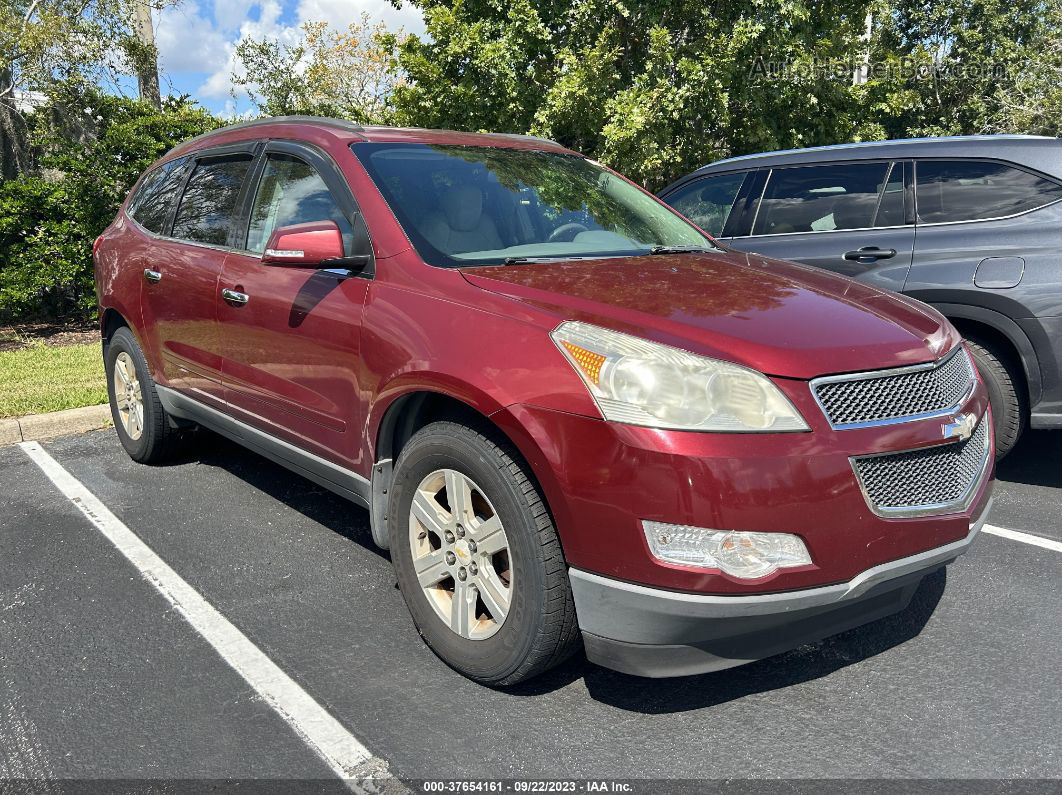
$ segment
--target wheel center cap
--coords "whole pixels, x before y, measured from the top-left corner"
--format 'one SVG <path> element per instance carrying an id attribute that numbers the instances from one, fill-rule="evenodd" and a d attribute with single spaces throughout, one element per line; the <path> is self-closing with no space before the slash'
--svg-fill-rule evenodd
<path id="1" fill-rule="evenodd" d="M 454 553 L 462 563 L 468 563 L 471 559 L 471 554 L 467 540 L 461 539 L 454 544 Z"/>

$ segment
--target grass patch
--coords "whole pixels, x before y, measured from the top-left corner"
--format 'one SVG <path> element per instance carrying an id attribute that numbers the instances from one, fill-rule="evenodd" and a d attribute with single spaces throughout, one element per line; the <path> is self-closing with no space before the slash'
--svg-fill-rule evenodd
<path id="1" fill-rule="evenodd" d="M 52 346 L 40 344 L 14 351 L 0 351 L 0 418 L 48 412 L 103 403 L 108 399 L 100 344 L 96 342 L 87 344 Z"/>

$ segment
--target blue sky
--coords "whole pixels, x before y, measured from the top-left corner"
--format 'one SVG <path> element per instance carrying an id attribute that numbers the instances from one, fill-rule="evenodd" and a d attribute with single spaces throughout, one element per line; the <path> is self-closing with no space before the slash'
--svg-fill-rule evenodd
<path id="1" fill-rule="evenodd" d="M 367 12 L 372 21 L 382 20 L 392 29 L 400 28 L 415 33 L 424 32 L 420 13 L 406 2 L 397 10 L 385 0 L 183 0 L 155 17 L 156 42 L 159 49 L 161 82 L 164 93 L 188 94 L 215 113 L 230 116 L 244 112 L 250 106 L 245 96 L 232 97 L 233 50 L 239 39 L 272 37 L 282 41 L 291 41 L 297 36 L 299 25 L 307 21 L 325 21 L 341 30 Z"/>

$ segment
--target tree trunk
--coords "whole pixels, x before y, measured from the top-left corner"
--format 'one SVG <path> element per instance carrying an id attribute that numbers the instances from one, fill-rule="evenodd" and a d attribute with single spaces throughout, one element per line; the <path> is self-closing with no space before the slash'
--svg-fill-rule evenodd
<path id="1" fill-rule="evenodd" d="M 0 177 L 7 180 L 28 172 L 32 165 L 27 136 L 27 127 L 24 119 L 17 109 L 15 90 L 11 89 L 6 91 L 0 99 Z M 11 87 L 13 77 L 10 66 L 0 67 L 0 92 Z"/>
<path id="2" fill-rule="evenodd" d="M 155 45 L 151 9 L 145 0 L 134 0 L 135 17 L 134 26 L 141 48 L 138 59 L 137 72 L 140 99 L 147 101 L 161 109 L 161 98 L 157 60 L 157 51 Z"/>

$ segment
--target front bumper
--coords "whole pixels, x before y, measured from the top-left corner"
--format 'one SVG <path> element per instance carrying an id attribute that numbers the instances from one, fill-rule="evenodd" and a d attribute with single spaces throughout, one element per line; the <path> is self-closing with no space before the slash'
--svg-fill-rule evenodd
<path id="1" fill-rule="evenodd" d="M 629 674 L 650 677 L 684 676 L 719 670 L 768 657 L 899 612 L 906 608 L 924 576 L 953 561 L 966 551 L 984 523 L 991 503 L 989 499 L 963 539 L 868 569 L 847 582 L 789 592 L 740 596 L 725 596 L 667 591 L 617 580 L 574 568 L 569 571 L 580 626 L 588 658 L 595 663 Z"/>

